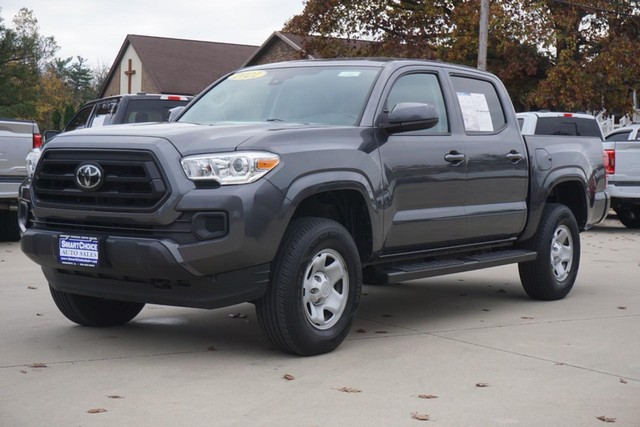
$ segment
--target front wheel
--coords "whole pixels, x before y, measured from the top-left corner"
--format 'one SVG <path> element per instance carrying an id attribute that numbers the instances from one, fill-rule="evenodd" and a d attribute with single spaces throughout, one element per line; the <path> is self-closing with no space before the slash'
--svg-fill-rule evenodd
<path id="1" fill-rule="evenodd" d="M 50 286 L 51 294 L 56 305 L 65 317 L 74 322 L 80 325 L 94 327 L 103 327 L 120 325 L 126 323 L 134 318 L 141 311 L 145 304 L 143 303 L 126 302 L 86 296 L 59 291 Z"/>
<path id="2" fill-rule="evenodd" d="M 530 297 L 541 300 L 556 300 L 564 298 L 571 291 L 577 276 L 580 257 L 580 243 L 579 230 L 574 215 L 566 206 L 558 204 L 548 204 L 544 209 L 537 233 L 525 244 L 526 248 L 537 252 L 537 259 L 519 264 L 519 273 L 524 290 Z"/>
<path id="3" fill-rule="evenodd" d="M 361 264 L 356 246 L 349 232 L 337 222 L 322 218 L 302 218 L 292 221 L 286 232 L 272 267 L 272 273 L 267 294 L 256 302 L 256 311 L 261 327 L 273 345 L 286 352 L 304 356 L 326 353 L 335 349 L 344 339 L 348 333 L 359 302 L 362 283 Z"/>

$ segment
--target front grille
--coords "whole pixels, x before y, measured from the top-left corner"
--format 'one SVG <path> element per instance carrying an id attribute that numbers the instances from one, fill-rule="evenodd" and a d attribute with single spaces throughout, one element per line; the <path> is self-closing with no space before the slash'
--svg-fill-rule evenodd
<path id="1" fill-rule="evenodd" d="M 36 205 L 50 207 L 99 210 L 104 211 L 152 211 L 161 203 L 168 194 L 168 186 L 154 157 L 150 152 L 132 151 L 87 151 L 49 150 L 44 153 L 40 161 L 32 184 L 33 200 Z M 103 182 L 93 190 L 80 189 L 76 181 L 76 174 L 79 168 L 88 164 L 98 166 L 101 171 Z"/>

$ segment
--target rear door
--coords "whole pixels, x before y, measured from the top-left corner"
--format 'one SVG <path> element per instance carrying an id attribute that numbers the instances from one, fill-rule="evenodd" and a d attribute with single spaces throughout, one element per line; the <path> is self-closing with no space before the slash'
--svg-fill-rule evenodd
<path id="1" fill-rule="evenodd" d="M 467 220 L 466 237 L 468 243 L 475 243 L 515 238 L 521 231 L 525 224 L 527 212 L 528 172 L 529 164 L 526 150 L 517 122 L 510 123 L 506 119 L 515 120 L 514 114 L 505 114 L 512 111 L 512 106 L 500 82 L 496 79 L 479 77 L 478 75 L 455 72 L 450 76 L 455 93 L 454 98 L 460 113 L 455 116 L 463 118 L 465 155 L 466 159 L 466 193 L 465 208 Z"/>

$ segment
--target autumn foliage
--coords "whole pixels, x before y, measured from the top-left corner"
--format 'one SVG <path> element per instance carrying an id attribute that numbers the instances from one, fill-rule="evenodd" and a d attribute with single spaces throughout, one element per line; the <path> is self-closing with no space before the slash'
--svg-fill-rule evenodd
<path id="1" fill-rule="evenodd" d="M 598 111 L 604 108 L 612 112 L 624 113 L 632 109 L 631 92 L 640 86 L 640 2 L 629 0 L 610 1 L 606 0 L 490 0 L 488 55 L 488 69 L 499 76 L 506 84 L 518 109 L 590 110 Z M 287 22 L 283 30 L 305 36 L 305 50 L 322 57 L 345 56 L 384 56 L 435 59 L 475 66 L 477 61 L 480 0 L 306 0 L 304 11 Z M 350 39 L 351 43 L 339 42 L 335 38 Z M 352 40 L 365 40 L 376 43 L 361 43 Z"/>

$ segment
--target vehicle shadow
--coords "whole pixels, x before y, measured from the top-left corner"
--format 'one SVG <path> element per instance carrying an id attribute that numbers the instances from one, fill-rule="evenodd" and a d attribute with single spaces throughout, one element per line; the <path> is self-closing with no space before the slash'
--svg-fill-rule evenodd
<path id="1" fill-rule="evenodd" d="M 454 328 L 478 327 L 484 322 L 493 323 L 496 317 L 504 316 L 504 312 L 521 312 L 523 317 L 535 302 L 525 295 L 517 279 L 510 275 L 509 281 L 498 281 L 474 277 L 468 274 L 389 285 L 365 285 L 356 319 L 347 340 L 387 336 L 417 332 L 439 331 Z M 150 305 L 134 320 L 125 325 L 111 328 L 85 328 L 68 323 L 63 327 L 56 327 L 53 338 L 59 342 L 69 342 L 73 353 L 87 353 L 86 345 L 96 345 L 112 357 L 143 355 L 164 355 L 190 353 L 232 354 L 240 358 L 273 358 L 290 357 L 274 349 L 263 334 L 256 318 L 255 309 L 252 304 L 245 304 L 214 310 L 201 310 Z"/>

